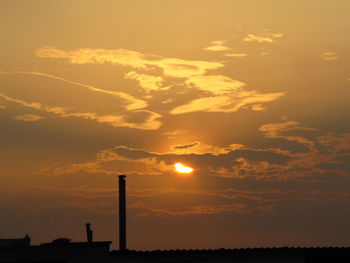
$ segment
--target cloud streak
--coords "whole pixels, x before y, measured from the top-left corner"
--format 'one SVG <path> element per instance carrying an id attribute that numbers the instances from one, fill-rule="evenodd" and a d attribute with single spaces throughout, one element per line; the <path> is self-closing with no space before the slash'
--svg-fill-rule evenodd
<path id="1" fill-rule="evenodd" d="M 136 99 L 126 93 L 102 90 L 89 85 L 63 79 L 59 77 L 38 72 L 17 72 L 9 72 L 8 75 L 19 74 L 47 78 L 71 84 L 79 87 L 94 93 L 101 94 L 105 96 L 115 97 L 125 102 L 125 111 L 118 113 L 114 112 L 109 114 L 98 113 L 93 110 L 89 111 L 79 111 L 79 105 L 77 105 L 73 108 L 69 106 L 56 106 L 58 104 L 63 104 L 63 100 L 58 100 L 55 104 L 55 107 L 47 103 L 36 101 L 31 101 L 10 96 L 0 91 L 0 98 L 10 102 L 18 104 L 22 106 L 37 110 L 43 111 L 49 113 L 54 114 L 61 118 L 75 117 L 78 118 L 92 120 L 97 122 L 115 127 L 125 127 L 130 128 L 151 130 L 158 129 L 161 125 L 161 120 L 160 122 L 161 115 L 157 113 L 148 110 L 142 109 L 147 105 L 144 101 Z M 131 115 L 136 115 L 140 117 L 134 123 L 129 120 Z M 0 74 L 6 74 L 8 73 L 2 72 Z M 40 100 L 44 100 L 47 98 L 43 98 Z"/>
<path id="2" fill-rule="evenodd" d="M 153 91 L 158 91 L 162 89 L 166 89 L 167 88 L 162 88 L 162 84 L 164 81 L 164 79 L 163 78 L 159 76 L 155 76 L 143 74 L 138 73 L 134 71 L 131 71 L 126 74 L 125 75 L 125 79 L 127 79 L 136 80 L 139 84 L 142 89 L 147 93 L 151 93 Z"/>
<path id="3" fill-rule="evenodd" d="M 209 43 L 212 45 L 205 48 L 203 49 L 207 51 L 217 52 L 228 51 L 232 49 L 224 45 L 225 41 L 219 40 L 216 41 L 213 41 Z"/>
<path id="4" fill-rule="evenodd" d="M 340 59 L 340 58 L 337 54 L 337 52 L 327 51 L 328 52 L 324 52 L 321 54 L 321 58 L 325 61 L 335 61 Z"/>
<path id="5" fill-rule="evenodd" d="M 126 109 L 129 110 L 137 110 L 142 109 L 148 106 L 146 102 L 142 100 L 140 100 L 124 92 L 114 91 L 110 91 L 98 88 L 93 86 L 78 82 L 65 79 L 61 77 L 48 74 L 40 72 L 15 71 L 10 71 L 6 72 L 4 71 L 0 71 L 0 74 L 11 74 L 26 75 L 42 77 L 57 80 L 71 84 L 98 93 L 100 93 L 120 98 L 126 101 Z"/>
<path id="6" fill-rule="evenodd" d="M 274 93 L 260 94 L 256 92 L 242 92 L 240 95 L 240 93 L 232 95 L 218 96 L 206 97 L 190 101 L 189 103 L 175 108 L 170 113 L 175 115 L 193 112 L 216 112 L 229 113 L 237 111 L 243 107 L 251 104 L 271 102 L 276 100 L 285 94 L 283 93 Z"/>
<path id="7" fill-rule="evenodd" d="M 253 34 L 249 34 L 243 39 L 245 42 L 249 42 L 268 43 L 273 43 L 276 39 L 284 37 L 282 33 L 265 33 L 263 34 L 257 35 Z"/>
<path id="8" fill-rule="evenodd" d="M 311 178 L 316 181 L 330 173 L 338 176 L 347 177 L 346 169 L 349 158 L 350 144 L 350 134 L 322 134 L 319 130 L 305 127 L 294 121 L 261 125 L 260 130 L 267 139 L 275 140 L 280 146 L 268 148 L 253 148 L 238 144 L 233 144 L 226 147 L 221 147 L 203 144 L 197 141 L 182 145 L 173 145 L 172 151 L 160 153 L 120 146 L 104 150 L 98 153 L 97 157 L 90 161 L 56 169 L 50 170 L 51 174 L 66 174 L 84 171 L 88 173 L 107 174 L 113 174 L 122 173 L 136 175 L 161 175 L 174 173 L 173 164 L 182 161 L 195 168 L 200 174 L 239 179 L 254 178 L 268 180 L 279 180 L 284 181 Z M 305 149 L 297 151 L 293 144 L 302 145 Z"/>
<path id="9" fill-rule="evenodd" d="M 45 47 L 37 50 L 36 55 L 42 58 L 57 58 L 66 59 L 73 64 L 102 64 L 109 63 L 114 65 L 118 65 L 131 68 L 146 70 L 151 70 L 153 66 L 161 69 L 164 75 L 176 78 L 184 78 L 198 75 L 202 75 L 209 71 L 218 69 L 224 67 L 223 63 L 194 60 L 187 60 L 175 58 L 168 58 L 155 55 L 139 53 L 140 52 L 123 49 L 110 50 L 102 49 L 80 49 L 69 51 L 48 47 Z"/>
<path id="10" fill-rule="evenodd" d="M 15 119 L 20 120 L 27 122 L 34 122 L 44 119 L 44 117 L 42 116 L 31 114 L 25 114 L 23 115 L 17 115 L 13 118 Z"/>
<path id="11" fill-rule="evenodd" d="M 37 56 L 43 58 L 56 58 L 65 59 L 74 64 L 102 64 L 106 63 L 136 69 L 125 74 L 125 79 L 132 80 L 136 80 L 145 94 L 154 94 L 167 90 L 171 90 L 177 84 L 164 87 L 163 84 L 167 79 L 176 78 L 181 79 L 180 85 L 188 89 L 197 90 L 196 98 L 190 100 L 174 107 L 168 112 L 173 115 L 184 114 L 194 112 L 213 112 L 230 113 L 235 112 L 244 107 L 250 105 L 261 105 L 249 108 L 255 112 L 266 108 L 260 104 L 273 102 L 285 94 L 281 92 L 271 93 L 264 93 L 256 91 L 250 91 L 246 90 L 246 83 L 226 76 L 210 73 L 225 66 L 223 63 L 215 62 L 162 57 L 123 49 L 110 50 L 100 49 L 78 49 L 70 51 L 66 51 L 54 48 L 46 47 L 37 50 Z M 129 95 L 117 93 L 118 95 L 129 101 L 128 110 L 132 110 L 144 108 L 148 105 L 147 101 L 134 98 Z M 211 43 L 215 46 L 223 46 L 224 41 L 215 41 Z M 237 54 L 233 53 L 225 55 L 231 56 L 242 57 L 247 54 Z M 157 72 L 160 68 L 162 75 L 157 74 L 149 74 L 150 71 Z M 270 34 L 270 37 L 279 38 L 280 34 Z M 174 100 L 166 100 L 163 102 L 174 102 Z M 138 72 L 146 70 L 147 74 Z"/>
<path id="12" fill-rule="evenodd" d="M 228 57 L 235 57 L 240 58 L 248 56 L 248 54 L 244 53 L 227 53 L 223 56 Z"/>

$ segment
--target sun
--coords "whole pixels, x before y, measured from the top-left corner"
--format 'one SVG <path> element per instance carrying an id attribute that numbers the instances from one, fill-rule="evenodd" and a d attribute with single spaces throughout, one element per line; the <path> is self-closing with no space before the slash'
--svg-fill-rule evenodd
<path id="1" fill-rule="evenodd" d="M 176 163 L 174 166 L 177 172 L 182 173 L 188 174 L 192 172 L 193 172 L 193 168 L 186 166 L 181 163 Z"/>

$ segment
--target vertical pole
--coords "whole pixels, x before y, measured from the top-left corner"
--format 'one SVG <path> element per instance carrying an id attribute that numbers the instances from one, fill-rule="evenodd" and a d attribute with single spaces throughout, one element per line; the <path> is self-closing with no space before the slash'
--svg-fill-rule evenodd
<path id="1" fill-rule="evenodd" d="M 125 185 L 126 187 L 125 175 L 119 175 L 119 225 L 119 250 L 121 251 L 125 251 L 126 249 L 126 194 Z"/>
<path id="2" fill-rule="evenodd" d="M 91 230 L 90 223 L 86 223 L 86 230 L 87 238 L 87 242 L 92 243 L 93 241 L 93 231 Z"/>

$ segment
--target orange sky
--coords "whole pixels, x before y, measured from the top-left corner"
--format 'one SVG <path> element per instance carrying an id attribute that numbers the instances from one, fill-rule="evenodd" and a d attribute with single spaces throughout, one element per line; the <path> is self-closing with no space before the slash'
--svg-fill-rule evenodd
<path id="1" fill-rule="evenodd" d="M 132 249 L 147 249 L 294 246 L 349 246 L 350 158 L 350 72 L 349 68 L 350 24 L 348 17 L 350 1 L 210 0 L 74 0 L 1 0 L 0 5 L 0 27 L 2 33 L 0 51 L 0 196 L 0 238 L 21 237 L 28 233 L 35 244 L 46 242 L 58 237 L 69 237 L 77 241 L 85 239 L 84 223 L 91 222 L 97 240 L 113 240 L 113 248 L 117 247 L 116 187 L 118 174 L 127 174 L 128 210 L 128 247 Z M 174 165 L 179 161 L 194 168 L 192 175 L 180 176 L 174 172 Z"/>

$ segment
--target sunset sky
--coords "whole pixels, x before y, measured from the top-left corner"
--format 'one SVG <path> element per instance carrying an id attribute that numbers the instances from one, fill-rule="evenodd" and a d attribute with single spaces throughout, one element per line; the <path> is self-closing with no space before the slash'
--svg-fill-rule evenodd
<path id="1" fill-rule="evenodd" d="M 68 237 L 76 241 L 85 241 L 84 223 L 91 222 L 96 240 L 113 240 L 112 249 L 117 248 L 117 174 L 127 174 L 127 218 L 128 248 L 140 250 L 157 249 L 227 248 L 289 246 L 350 246 L 350 21 L 349 17 L 350 1 L 346 0 L 123 0 L 0 0 L 0 224 L 0 238 L 22 237 L 28 233 L 34 244 L 49 242 L 58 237 Z M 180 174 L 175 171 L 174 163 L 181 163 L 194 169 L 192 173 Z"/>

